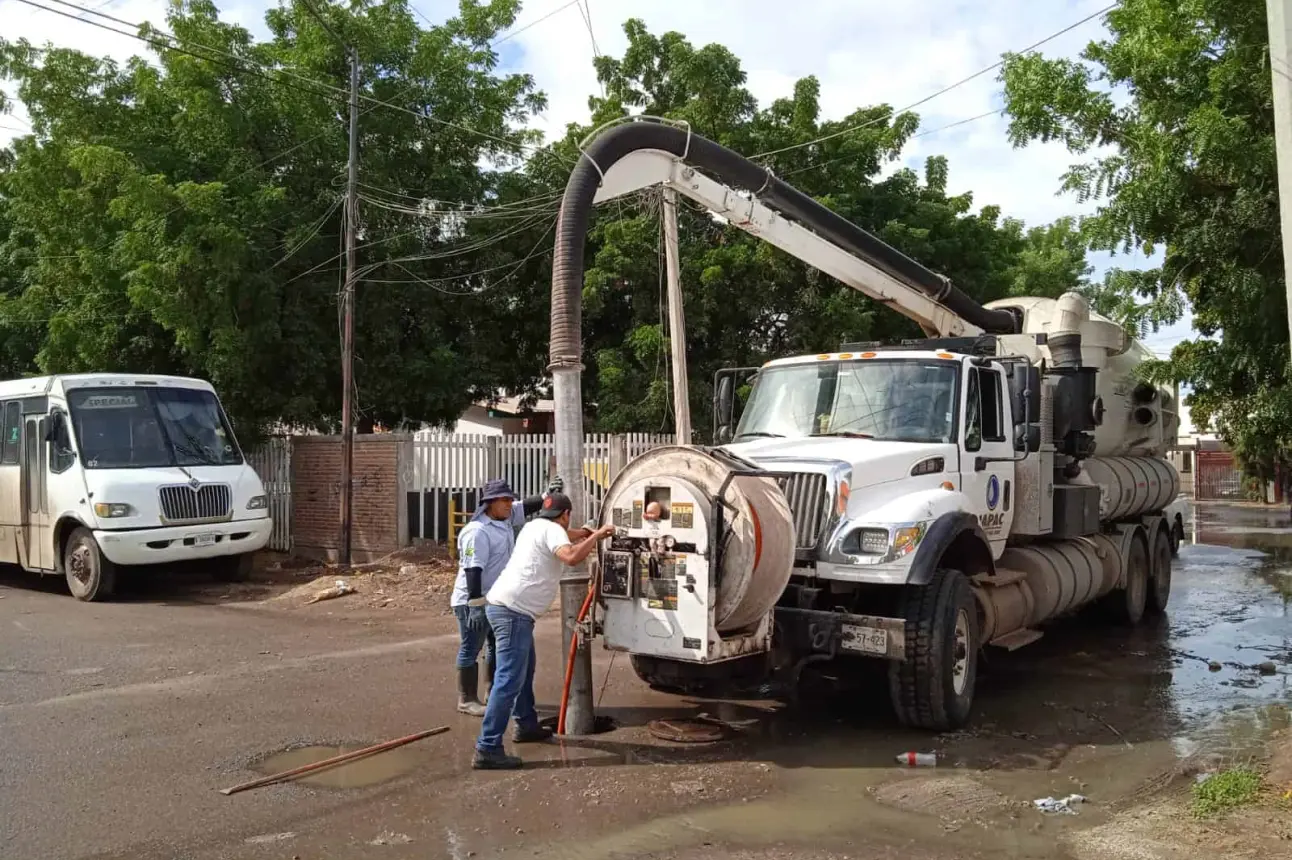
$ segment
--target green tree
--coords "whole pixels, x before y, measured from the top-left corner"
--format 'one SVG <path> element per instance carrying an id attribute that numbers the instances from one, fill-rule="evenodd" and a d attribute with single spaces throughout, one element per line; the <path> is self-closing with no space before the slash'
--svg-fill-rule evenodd
<path id="1" fill-rule="evenodd" d="M 0 165 L 0 258 L 18 264 L 0 283 L 4 373 L 129 369 L 195 374 L 215 381 L 241 427 L 259 430 L 272 422 L 327 427 L 340 411 L 338 308 L 342 187 L 347 162 L 347 55 L 301 3 L 289 2 L 266 13 L 271 38 L 257 43 L 245 29 L 220 21 L 211 0 L 187 0 L 170 8 L 165 24 L 173 39 L 148 26 L 141 29 L 156 64 L 136 58 L 123 65 L 66 50 L 0 40 L 0 76 L 13 81 L 32 118 L 33 134 L 18 139 Z M 514 205 L 515 184 L 498 175 L 520 164 L 533 133 L 513 130 L 544 104 L 527 75 L 498 75 L 491 40 L 514 21 L 519 0 L 462 0 L 459 15 L 436 27 L 420 27 L 404 0 L 321 6 L 322 15 L 362 59 L 360 262 L 356 342 L 357 404 L 365 421 L 452 420 L 475 395 L 501 384 L 522 384 L 533 377 L 500 358 L 499 316 L 524 309 L 485 295 L 496 279 L 476 272 L 492 268 L 513 282 L 534 273 L 515 240 L 536 241 L 552 206 Z"/>
<path id="2" fill-rule="evenodd" d="M 920 121 L 913 113 L 895 114 L 890 105 L 865 106 L 834 122 L 821 119 L 819 82 L 811 77 L 798 81 L 792 95 L 761 108 L 746 88 L 740 61 L 721 45 L 693 46 L 680 33 L 651 34 L 639 19 L 624 24 L 629 44 L 622 58 L 601 56 L 596 67 L 606 95 L 590 98 L 591 126 L 573 127 L 553 151 L 573 156 L 575 142 L 595 126 L 635 112 L 687 122 L 695 130 L 742 154 L 774 153 L 762 159 L 779 176 L 926 265 L 951 277 L 963 290 L 983 301 L 1014 295 L 1052 295 L 1083 286 L 1088 269 L 1083 246 L 1070 221 L 1029 229 L 989 205 L 974 213 L 972 195 L 947 195 L 949 167 L 945 157 L 928 158 L 922 176 L 906 168 L 881 179 L 882 168 L 896 160 Z M 846 341 L 920 336 L 915 324 L 764 243 L 682 202 L 679 221 L 691 404 L 696 429 L 708 432 L 713 371 L 725 365 L 756 366 L 773 357 L 836 347 Z M 601 206 L 589 238 L 584 297 L 587 401 L 596 402 L 595 425 L 606 430 L 666 429 L 671 425 L 667 375 L 658 195 L 646 194 L 631 202 Z"/>
<path id="3" fill-rule="evenodd" d="M 1265 475 L 1292 450 L 1292 399 L 1288 395 L 1288 344 L 1265 4 L 1259 0 L 1190 0 L 1180 3 L 1126 0 L 1105 19 L 1111 36 L 1090 43 L 1079 59 L 1048 59 L 1036 54 L 1008 57 L 1002 72 L 1013 142 L 1058 140 L 1087 160 L 1068 171 L 1063 188 L 1081 200 L 1098 200 L 1100 209 L 1081 224 L 1091 249 L 1162 253 L 1162 265 L 1141 271 L 1113 271 L 1097 291 L 1099 305 L 1142 331 L 1179 319 L 1187 298 L 1200 338 L 1179 343 L 1164 364 L 1145 369 L 1153 376 L 1192 384 L 1192 417 L 1199 426 L 1212 425 L 1226 437 L 1251 472 Z"/>

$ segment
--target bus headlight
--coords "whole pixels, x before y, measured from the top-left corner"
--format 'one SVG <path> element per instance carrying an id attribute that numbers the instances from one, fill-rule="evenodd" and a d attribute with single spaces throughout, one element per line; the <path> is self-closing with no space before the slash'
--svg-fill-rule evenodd
<path id="1" fill-rule="evenodd" d="M 252 497 L 251 497 L 246 506 L 247 510 L 262 510 L 268 507 L 268 495 L 257 495 Z"/>
<path id="2" fill-rule="evenodd" d="M 96 515 L 101 518 L 116 518 L 129 517 L 134 515 L 135 511 L 131 505 L 124 503 L 99 502 L 94 504 L 94 511 Z"/>

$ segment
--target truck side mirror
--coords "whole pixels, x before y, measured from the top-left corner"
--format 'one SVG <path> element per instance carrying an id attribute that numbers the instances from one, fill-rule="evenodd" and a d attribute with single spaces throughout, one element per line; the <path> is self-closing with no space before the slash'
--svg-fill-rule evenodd
<path id="1" fill-rule="evenodd" d="M 734 408 L 734 384 L 733 375 L 727 374 L 719 378 L 714 397 L 714 414 L 715 428 L 714 435 L 715 443 L 723 444 L 731 440 L 732 433 L 732 415 Z"/>

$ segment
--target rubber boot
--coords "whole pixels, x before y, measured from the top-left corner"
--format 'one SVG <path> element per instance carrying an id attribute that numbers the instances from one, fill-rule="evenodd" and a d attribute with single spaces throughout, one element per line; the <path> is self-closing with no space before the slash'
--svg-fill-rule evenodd
<path id="1" fill-rule="evenodd" d="M 476 717 L 483 717 L 486 709 L 477 696 L 479 672 L 478 665 L 474 664 L 471 667 L 458 669 L 458 699 L 457 712 Z"/>
<path id="2" fill-rule="evenodd" d="M 504 751 L 484 752 L 476 749 L 472 763 L 473 770 L 511 770 L 520 769 L 523 765 L 523 761 L 518 757 L 507 755 Z"/>

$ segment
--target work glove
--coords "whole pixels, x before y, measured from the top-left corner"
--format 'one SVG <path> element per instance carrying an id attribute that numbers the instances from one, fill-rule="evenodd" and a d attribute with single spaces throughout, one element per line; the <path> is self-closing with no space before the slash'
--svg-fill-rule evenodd
<path id="1" fill-rule="evenodd" d="M 558 475 L 552 478 L 549 483 L 545 492 L 545 495 L 550 495 L 554 493 L 562 493 L 564 490 L 564 480 Z"/>
<path id="2" fill-rule="evenodd" d="M 467 623 L 468 629 L 477 634 L 482 634 L 487 633 L 490 627 L 486 614 L 484 606 L 475 606 L 470 608 Z"/>

